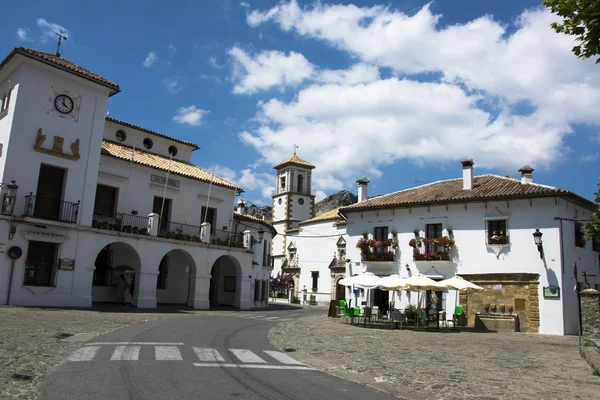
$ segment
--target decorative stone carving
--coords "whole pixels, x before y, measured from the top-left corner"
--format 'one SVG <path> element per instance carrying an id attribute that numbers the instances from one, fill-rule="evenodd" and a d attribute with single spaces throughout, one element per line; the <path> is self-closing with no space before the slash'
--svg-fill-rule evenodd
<path id="1" fill-rule="evenodd" d="M 30 231 L 23 231 L 22 234 L 23 237 L 28 240 L 48 242 L 57 243 L 63 243 L 67 242 L 70 238 L 66 235 L 48 232 Z"/>
<path id="2" fill-rule="evenodd" d="M 103 178 L 116 181 L 123 182 L 127 181 L 129 179 L 125 176 L 124 176 L 103 171 L 99 170 L 98 175 L 101 178 Z"/>
<path id="3" fill-rule="evenodd" d="M 80 159 L 80 140 L 78 139 L 70 146 L 72 154 L 71 155 L 63 153 L 64 138 L 58 136 L 54 136 L 53 141 L 53 145 L 51 149 L 46 149 L 42 147 L 47 137 L 42 133 L 42 129 L 40 128 L 37 133 L 36 142 L 34 146 L 34 150 L 38 152 L 62 158 L 71 160 L 76 161 Z"/>

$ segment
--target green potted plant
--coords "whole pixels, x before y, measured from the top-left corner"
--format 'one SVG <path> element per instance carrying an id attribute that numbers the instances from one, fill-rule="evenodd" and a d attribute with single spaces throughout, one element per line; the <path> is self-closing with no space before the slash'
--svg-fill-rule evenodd
<path id="1" fill-rule="evenodd" d="M 416 238 L 417 237 L 418 237 L 420 233 L 420 232 L 418 229 L 414 229 L 413 232 Z"/>
<path id="2" fill-rule="evenodd" d="M 364 231 L 362 234 L 362 235 L 365 239 L 368 238 L 368 232 Z"/>
<path id="3" fill-rule="evenodd" d="M 135 234 L 139 234 L 139 227 L 135 226 L 137 227 L 130 228 L 132 233 Z"/>
<path id="4" fill-rule="evenodd" d="M 412 304 L 409 304 L 405 309 L 405 313 L 407 320 L 414 320 L 416 316 L 416 306 Z"/>
<path id="5" fill-rule="evenodd" d="M 391 233 L 394 238 L 397 237 L 398 233 L 396 230 L 392 230 Z"/>

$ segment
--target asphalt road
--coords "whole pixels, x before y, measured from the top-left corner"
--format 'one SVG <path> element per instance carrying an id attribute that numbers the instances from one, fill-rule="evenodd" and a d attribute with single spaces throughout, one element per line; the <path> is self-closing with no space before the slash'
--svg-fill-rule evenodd
<path id="1" fill-rule="evenodd" d="M 300 317 L 326 311 L 322 309 L 295 309 L 259 312 L 222 312 L 217 315 L 202 315 L 185 318 L 164 319 L 128 327 L 95 338 L 84 345 L 47 377 L 42 385 L 40 400 L 98 399 L 126 400 L 205 399 L 267 399 L 280 400 L 289 399 L 366 400 L 395 399 L 390 396 L 366 387 L 333 377 L 293 360 L 293 352 L 280 352 L 269 344 L 266 333 L 282 319 Z"/>

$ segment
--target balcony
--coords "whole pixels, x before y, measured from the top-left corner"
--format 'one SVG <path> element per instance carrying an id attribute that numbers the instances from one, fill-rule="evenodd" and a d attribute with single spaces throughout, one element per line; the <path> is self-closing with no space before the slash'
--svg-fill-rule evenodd
<path id="1" fill-rule="evenodd" d="M 167 230 L 161 230 L 157 236 L 170 239 L 180 240 L 201 243 L 200 235 L 201 227 L 193 225 L 171 221 L 167 223 Z"/>
<path id="2" fill-rule="evenodd" d="M 222 246 L 238 248 L 244 248 L 243 237 L 243 233 L 238 233 L 233 231 L 219 230 L 214 229 L 211 233 L 211 244 Z"/>
<path id="3" fill-rule="evenodd" d="M 147 217 L 122 213 L 117 213 L 114 217 L 110 216 L 94 215 L 92 222 L 92 227 L 94 228 L 112 231 L 144 235 L 148 235 L 148 224 L 149 218 Z"/>
<path id="4" fill-rule="evenodd" d="M 25 205 L 24 216 L 70 223 L 76 223 L 77 221 L 80 202 L 70 202 L 48 198 L 40 197 L 36 196 L 31 193 L 31 194 L 25 197 Z"/>

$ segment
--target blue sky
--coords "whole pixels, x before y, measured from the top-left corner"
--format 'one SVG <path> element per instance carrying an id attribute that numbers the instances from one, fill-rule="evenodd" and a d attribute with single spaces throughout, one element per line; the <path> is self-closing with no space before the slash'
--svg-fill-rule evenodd
<path id="1" fill-rule="evenodd" d="M 0 26 L 0 51 L 4 57 L 17 45 L 54 53 L 56 44 L 52 30 L 63 26 L 69 37 L 61 52 L 63 57 L 118 83 L 123 91 L 109 100 L 109 110 L 112 117 L 197 143 L 202 148 L 194 154 L 192 162 L 208 170 L 217 164 L 216 173 L 245 187 L 244 197 L 255 204 L 270 203 L 270 191 L 275 182 L 272 166 L 292 155 L 292 144 L 299 144 L 298 155 L 316 165 L 313 184 L 320 198 L 344 188 L 356 192 L 355 179 L 366 175 L 371 181 L 370 194 L 386 193 L 414 186 L 416 182 L 429 182 L 461 176 L 460 160 L 467 157 L 475 160 L 476 174 L 493 173 L 518 177 L 517 169 L 528 163 L 536 169 L 533 181 L 570 190 L 592 200 L 600 172 L 600 65 L 576 59 L 570 51 L 573 39 L 553 32 L 548 26 L 555 18 L 540 6 L 540 1 L 475 0 L 405 1 L 380 2 L 244 1 L 208 0 L 171 3 L 144 1 L 108 1 L 93 3 L 56 0 L 9 3 L 3 6 L 3 14 L 12 16 Z"/>

